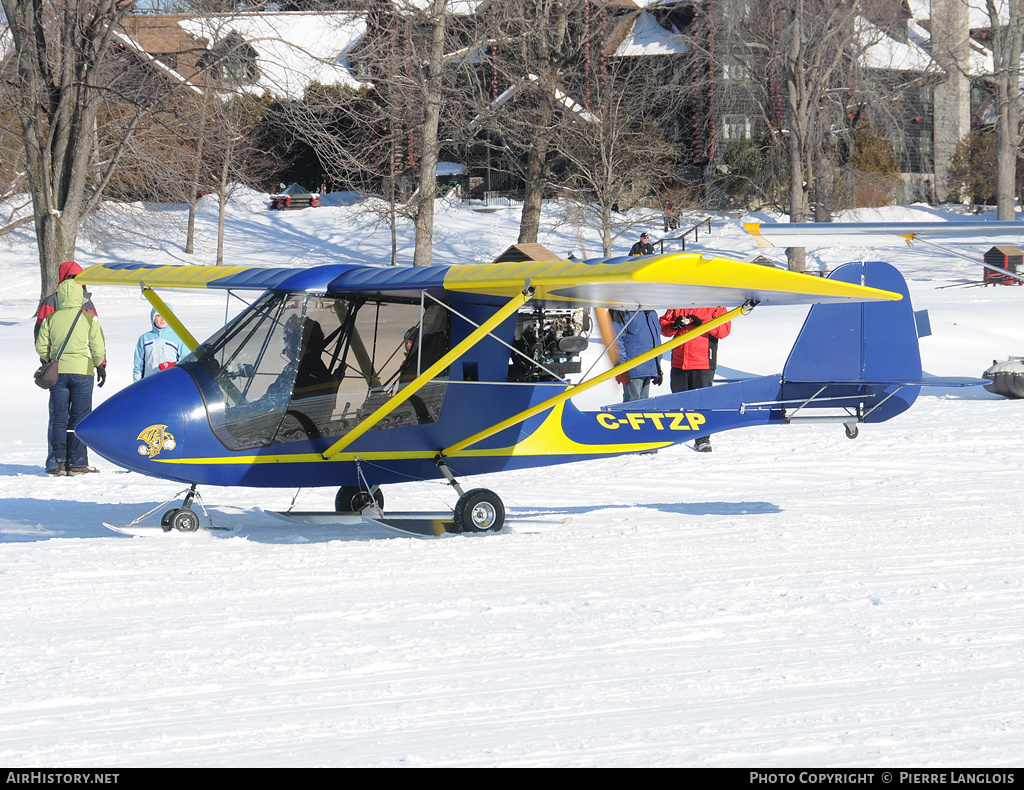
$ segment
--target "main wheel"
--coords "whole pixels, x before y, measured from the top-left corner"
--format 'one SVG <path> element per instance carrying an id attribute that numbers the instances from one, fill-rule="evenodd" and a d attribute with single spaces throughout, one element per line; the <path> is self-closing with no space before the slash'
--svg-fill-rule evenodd
<path id="1" fill-rule="evenodd" d="M 173 516 L 179 511 L 176 509 L 170 509 L 164 513 L 161 519 L 161 525 L 165 532 L 171 531 L 171 523 Z"/>
<path id="2" fill-rule="evenodd" d="M 176 530 L 182 532 L 194 532 L 198 530 L 199 526 L 199 520 L 197 516 L 192 510 L 181 509 L 176 511 L 171 518 L 170 525 Z"/>
<path id="3" fill-rule="evenodd" d="M 335 502 L 335 512 L 352 512 L 359 513 L 374 501 L 379 509 L 383 509 L 384 503 L 384 497 L 380 487 L 371 495 L 368 490 L 357 486 L 344 486 L 339 489 Z"/>
<path id="4" fill-rule="evenodd" d="M 505 508 L 500 498 L 492 491 L 485 489 L 474 489 L 465 493 L 458 501 L 454 510 L 453 527 L 455 532 L 477 532 L 498 531 L 502 528 L 505 518 Z"/>

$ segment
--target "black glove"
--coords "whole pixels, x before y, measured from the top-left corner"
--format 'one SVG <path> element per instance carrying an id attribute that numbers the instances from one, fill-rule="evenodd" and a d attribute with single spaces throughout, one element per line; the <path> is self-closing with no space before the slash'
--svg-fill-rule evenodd
<path id="1" fill-rule="evenodd" d="M 685 318 L 682 316 L 676 316 L 669 328 L 676 330 L 683 330 L 686 325 Z"/>
<path id="2" fill-rule="evenodd" d="M 703 322 L 698 316 L 691 314 L 685 317 L 689 327 L 694 328 L 699 327 Z"/>
<path id="3" fill-rule="evenodd" d="M 106 379 L 106 370 L 105 363 L 96 367 L 97 385 L 99 387 L 103 387 L 105 383 Z"/>
<path id="4" fill-rule="evenodd" d="M 663 375 L 660 373 L 652 379 L 652 384 L 655 386 L 661 386 L 663 382 Z"/>

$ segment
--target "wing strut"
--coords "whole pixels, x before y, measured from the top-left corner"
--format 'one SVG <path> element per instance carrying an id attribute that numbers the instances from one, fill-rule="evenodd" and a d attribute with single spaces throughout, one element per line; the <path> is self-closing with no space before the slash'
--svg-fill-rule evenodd
<path id="1" fill-rule="evenodd" d="M 195 338 L 185 327 L 164 301 L 153 290 L 142 283 L 141 288 L 143 297 L 150 303 L 160 316 L 164 318 L 175 333 L 183 342 L 191 353 L 199 345 Z"/>
<path id="2" fill-rule="evenodd" d="M 662 354 L 735 318 L 749 313 L 757 303 L 748 301 L 718 317 L 702 324 L 694 330 L 677 336 L 653 349 L 621 363 L 591 379 L 570 387 L 561 393 L 460 441 L 443 450 L 441 456 L 455 455 L 467 448 L 501 431 L 518 424 L 535 415 L 551 408 L 595 386 Z"/>
<path id="3" fill-rule="evenodd" d="M 322 455 L 323 459 L 329 459 L 336 455 L 368 431 L 396 408 L 407 400 L 426 384 L 486 336 L 534 296 L 535 291 L 528 281 L 525 289 L 514 297 L 472 332 L 461 342 L 388 400 L 352 430 L 324 451 Z"/>

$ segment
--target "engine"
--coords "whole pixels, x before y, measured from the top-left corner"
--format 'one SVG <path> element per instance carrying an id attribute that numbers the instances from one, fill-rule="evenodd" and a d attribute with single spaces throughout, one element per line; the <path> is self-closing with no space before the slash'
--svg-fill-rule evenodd
<path id="1" fill-rule="evenodd" d="M 587 348 L 592 324 L 589 311 L 584 309 L 551 309 L 538 308 L 520 311 L 518 315 L 513 345 L 517 352 L 511 355 L 508 380 L 519 382 L 553 381 L 572 373 L 581 372 L 581 353 Z"/>

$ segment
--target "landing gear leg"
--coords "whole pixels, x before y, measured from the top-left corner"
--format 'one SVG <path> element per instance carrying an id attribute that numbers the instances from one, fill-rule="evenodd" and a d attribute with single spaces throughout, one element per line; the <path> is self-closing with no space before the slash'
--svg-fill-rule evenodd
<path id="1" fill-rule="evenodd" d="M 165 512 L 161 519 L 161 525 L 166 533 L 173 529 L 182 532 L 196 532 L 199 527 L 199 518 L 192 510 L 192 503 L 198 495 L 196 488 L 196 484 L 192 484 L 185 496 L 181 508 L 171 509 Z"/>
<path id="2" fill-rule="evenodd" d="M 435 459 L 436 464 L 449 483 L 459 495 L 454 511 L 451 531 L 455 533 L 474 532 L 497 532 L 502 528 L 505 518 L 505 508 L 497 494 L 487 489 L 475 489 L 465 492 L 454 477 L 446 463 L 444 457 L 439 454 Z"/>

